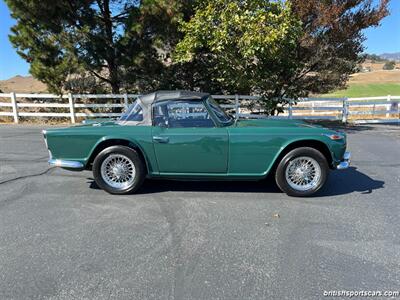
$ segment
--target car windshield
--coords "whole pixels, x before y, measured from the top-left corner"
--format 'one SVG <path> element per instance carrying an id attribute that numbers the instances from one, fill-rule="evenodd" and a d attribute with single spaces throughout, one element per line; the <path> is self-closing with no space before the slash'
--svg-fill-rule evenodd
<path id="1" fill-rule="evenodd" d="M 135 102 L 131 104 L 128 108 L 122 115 L 119 119 L 118 121 L 143 121 L 143 111 L 139 101 L 136 100 Z"/>
<path id="2" fill-rule="evenodd" d="M 220 122 L 226 124 L 226 125 L 230 124 L 233 120 L 233 118 L 224 111 L 215 100 L 211 97 L 210 96 L 207 100 L 207 102 Z"/>

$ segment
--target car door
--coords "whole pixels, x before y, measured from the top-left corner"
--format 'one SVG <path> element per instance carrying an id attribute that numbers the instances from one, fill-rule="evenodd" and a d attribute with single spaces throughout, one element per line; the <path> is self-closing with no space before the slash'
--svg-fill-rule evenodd
<path id="1" fill-rule="evenodd" d="M 153 104 L 152 113 L 153 120 L 152 135 L 154 149 L 160 173 L 172 173 L 176 174 L 185 173 L 195 174 L 218 173 L 226 173 L 228 161 L 228 146 L 229 140 L 226 128 L 216 126 L 202 100 L 172 100 L 164 101 Z"/>

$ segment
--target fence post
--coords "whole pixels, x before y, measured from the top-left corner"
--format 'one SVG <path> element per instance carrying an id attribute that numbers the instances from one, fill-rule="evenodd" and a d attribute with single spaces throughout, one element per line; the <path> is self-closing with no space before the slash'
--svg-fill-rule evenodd
<path id="1" fill-rule="evenodd" d="M 387 97 L 387 101 L 390 102 L 391 102 L 391 95 L 388 95 Z M 387 105 L 386 108 L 386 110 L 391 110 L 391 105 Z M 389 113 L 386 113 L 385 117 L 388 118 L 389 118 Z"/>
<path id="2" fill-rule="evenodd" d="M 12 107 L 13 111 L 14 124 L 15 123 L 19 123 L 18 108 L 17 102 L 16 100 L 16 96 L 15 92 L 11 92 L 10 94 Z"/>
<path id="3" fill-rule="evenodd" d="M 235 119 L 237 120 L 239 119 L 240 111 L 239 95 L 237 93 L 235 96 Z"/>
<path id="4" fill-rule="evenodd" d="M 342 123 L 347 123 L 349 111 L 348 102 L 348 98 L 343 98 L 343 102 L 342 119 Z"/>
<path id="5" fill-rule="evenodd" d="M 69 101 L 69 105 L 70 113 L 71 123 L 75 123 L 76 122 L 75 117 L 74 101 L 73 97 L 71 93 L 69 93 L 68 96 Z"/>
<path id="6" fill-rule="evenodd" d="M 127 110 L 129 105 L 128 100 L 128 95 L 126 92 L 124 95 L 124 102 L 125 110 Z"/>
<path id="7" fill-rule="evenodd" d="M 292 119 L 292 99 L 289 99 L 289 103 L 287 104 L 289 104 L 288 109 L 288 118 L 291 119 Z"/>

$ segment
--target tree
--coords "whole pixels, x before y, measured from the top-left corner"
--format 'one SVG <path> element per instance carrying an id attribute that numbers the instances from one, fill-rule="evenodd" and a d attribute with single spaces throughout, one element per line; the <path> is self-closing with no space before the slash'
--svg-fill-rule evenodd
<path id="1" fill-rule="evenodd" d="M 365 39 L 362 31 L 366 28 L 379 25 L 380 20 L 388 14 L 387 6 L 389 0 L 381 0 L 377 6 L 372 6 L 372 1 L 366 0 L 349 0 L 313 1 L 291 0 L 293 10 L 296 16 L 301 20 L 303 33 L 298 43 L 297 52 L 299 65 L 297 77 L 291 78 L 297 87 L 300 96 L 306 96 L 310 93 L 325 93 L 335 89 L 344 87 L 357 64 L 363 62 L 364 58 L 361 54 L 364 49 L 363 43 Z"/>
<path id="2" fill-rule="evenodd" d="M 182 22 L 183 39 L 176 48 L 176 61 L 191 61 L 201 54 L 217 62 L 215 75 L 220 83 L 228 92 L 247 92 L 260 94 L 264 96 L 266 108 L 272 113 L 279 112 L 278 103 L 285 103 L 285 98 L 295 98 L 307 96 L 311 93 L 324 93 L 344 86 L 350 75 L 362 60 L 361 56 L 364 38 L 362 30 L 370 26 L 376 26 L 387 13 L 387 0 L 382 0 L 376 8 L 367 0 L 357 0 L 305 1 L 301 0 L 281 1 L 251 0 L 247 1 L 235 0 L 230 1 L 218 0 L 209 0 L 199 5 L 195 15 L 187 22 Z"/>
<path id="3" fill-rule="evenodd" d="M 394 61 L 387 61 L 383 66 L 383 70 L 393 70 L 395 67 L 396 66 L 396 62 Z"/>
<path id="4" fill-rule="evenodd" d="M 176 65 L 171 66 L 171 53 L 175 47 L 176 43 L 182 38 L 182 34 L 178 29 L 180 20 L 188 20 L 193 14 L 196 1 L 172 0 L 150 0 L 141 2 L 140 9 L 140 17 L 136 18 L 137 35 L 140 42 L 138 45 L 142 49 L 137 56 L 129 58 L 125 61 L 125 76 L 124 86 L 131 90 L 134 90 L 142 92 L 147 90 L 164 89 L 172 89 L 181 87 L 181 78 L 178 78 L 178 74 L 185 73 L 186 66 L 179 66 L 179 71 Z M 127 26 L 131 26 L 128 22 Z"/>
<path id="5" fill-rule="evenodd" d="M 32 75 L 47 84 L 50 91 L 60 93 L 64 90 L 74 91 L 80 90 L 89 84 L 89 90 L 104 88 L 104 82 L 115 94 L 122 88 L 126 91 L 142 92 L 149 89 L 191 87 L 193 78 L 209 76 L 207 72 L 201 72 L 207 64 L 191 63 L 171 65 L 168 61 L 175 46 L 182 36 L 178 28 L 180 20 L 188 20 L 192 15 L 197 1 L 171 0 L 88 0 L 54 0 L 30 1 L 22 0 L 6 0 L 17 23 L 12 29 L 11 41 L 22 57 L 30 63 Z M 189 71 L 198 74 L 190 78 Z"/>
<path id="6" fill-rule="evenodd" d="M 349 75 L 362 60 L 361 56 L 363 36 L 362 29 L 376 25 L 387 13 L 387 0 L 382 0 L 379 6 L 373 7 L 368 0 L 348 0 L 312 1 L 292 0 L 285 1 L 265 0 L 204 0 L 125 0 L 6 0 L 17 23 L 12 29 L 11 40 L 20 55 L 30 63 L 32 75 L 48 84 L 50 90 L 61 92 L 70 88 L 84 89 L 88 83 L 91 90 L 103 89 L 106 84 L 114 94 L 122 89 L 126 91 L 141 92 L 152 89 L 165 88 L 171 89 L 178 88 L 207 90 L 213 92 L 227 92 L 260 93 L 269 99 L 278 99 L 281 103 L 285 97 L 294 98 L 331 90 L 344 85 Z M 272 108 L 276 107 L 276 102 L 269 102 Z"/>
<path id="7" fill-rule="evenodd" d="M 275 98 L 283 87 L 280 79 L 290 75 L 294 69 L 296 42 L 300 34 L 300 23 L 292 14 L 289 6 L 275 1 L 267 2 L 263 0 L 243 1 L 231 1 L 217 0 L 207 2 L 198 8 L 193 18 L 188 22 L 184 23 L 182 29 L 185 34 L 184 39 L 176 46 L 176 61 L 189 61 L 201 54 L 211 60 L 215 61 L 216 66 L 213 74 L 223 89 L 229 92 L 256 93 L 271 99 Z M 287 91 L 291 88 L 286 86 Z"/>
<path id="8" fill-rule="evenodd" d="M 183 33 L 179 30 L 180 22 L 190 20 L 194 13 L 197 4 L 203 2 L 198 0 L 187 1 L 183 0 L 158 0 L 142 3 L 140 10 L 140 26 L 142 34 L 140 34 L 141 44 L 144 49 L 139 56 L 132 59 L 132 61 L 126 64 L 126 75 L 124 85 L 128 89 L 137 91 L 141 93 L 148 90 L 167 89 L 184 89 L 191 90 L 199 89 L 206 90 L 213 93 L 219 93 L 223 90 L 214 76 L 215 62 L 206 55 L 199 54 L 195 59 L 187 62 L 172 63 L 172 55 L 177 44 L 183 37 Z"/>
<path id="9" fill-rule="evenodd" d="M 64 50 L 60 43 L 56 41 L 56 34 L 45 34 L 46 29 L 37 24 L 33 24 L 32 16 L 28 14 L 11 29 L 13 33 L 10 37 L 11 42 L 17 49 L 18 54 L 30 64 L 30 72 L 34 77 L 47 84 L 49 91 L 57 93 L 61 93 L 62 88 L 69 74 L 78 72 L 79 66 L 72 52 Z"/>
<path id="10" fill-rule="evenodd" d="M 18 49 L 18 53 L 31 64 L 30 72 L 37 78 L 47 83 L 52 90 L 60 90 L 70 74 L 90 72 L 89 73 L 110 85 L 112 92 L 118 93 L 121 85 L 124 64 L 136 57 L 143 48 L 138 45 L 140 28 L 137 23 L 139 17 L 139 0 L 122 1 L 118 0 L 79 0 L 75 1 L 67 0 L 44 0 L 40 1 L 30 0 L 6 0 L 13 17 L 17 20 L 17 24 L 12 28 L 11 42 Z"/>

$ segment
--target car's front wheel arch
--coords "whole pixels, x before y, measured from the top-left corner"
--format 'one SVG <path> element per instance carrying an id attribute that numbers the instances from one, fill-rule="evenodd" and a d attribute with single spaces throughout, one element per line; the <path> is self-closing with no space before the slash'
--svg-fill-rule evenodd
<path id="1" fill-rule="evenodd" d="M 268 173 L 269 174 L 274 174 L 281 160 L 291 151 L 295 149 L 303 147 L 307 147 L 312 148 L 322 153 L 327 161 L 330 168 L 333 168 L 333 160 L 331 152 L 328 146 L 324 142 L 316 140 L 310 139 L 306 139 L 304 140 L 298 140 L 291 142 L 286 145 L 284 145 L 272 164 Z"/>

